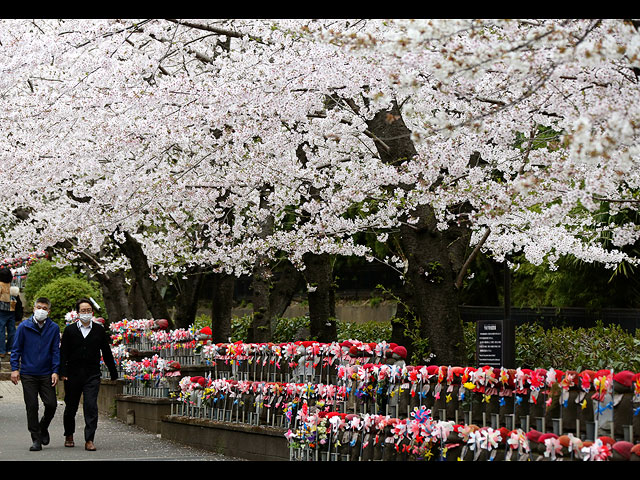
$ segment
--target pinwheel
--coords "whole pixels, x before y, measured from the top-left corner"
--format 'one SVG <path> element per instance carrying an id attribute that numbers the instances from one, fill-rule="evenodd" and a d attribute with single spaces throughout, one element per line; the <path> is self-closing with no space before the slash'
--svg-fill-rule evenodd
<path id="1" fill-rule="evenodd" d="M 477 435 L 478 444 L 479 448 L 481 448 L 490 451 L 498 448 L 501 438 L 501 434 L 499 430 L 495 430 L 490 427 L 478 430 L 479 435 Z"/>
<path id="2" fill-rule="evenodd" d="M 600 370 L 597 374 L 593 381 L 593 385 L 596 391 L 596 392 L 591 398 L 598 401 L 602 401 L 611 388 L 613 380 L 613 376 L 611 371 Z"/>
<path id="3" fill-rule="evenodd" d="M 558 438 L 553 437 L 549 437 L 544 439 L 544 443 L 545 447 L 544 457 L 549 458 L 555 461 L 557 457 L 561 455 L 563 447 Z"/>
<path id="4" fill-rule="evenodd" d="M 609 444 L 605 443 L 600 439 L 596 439 L 591 445 L 585 446 L 581 449 L 582 457 L 584 461 L 604 461 L 608 459 L 612 454 L 611 448 Z"/>

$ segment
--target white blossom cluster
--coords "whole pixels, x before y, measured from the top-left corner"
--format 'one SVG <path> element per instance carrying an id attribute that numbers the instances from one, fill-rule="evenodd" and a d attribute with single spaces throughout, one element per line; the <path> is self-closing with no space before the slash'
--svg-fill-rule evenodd
<path id="1" fill-rule="evenodd" d="M 72 238 L 79 248 L 95 253 L 111 240 L 122 242 L 127 231 L 140 242 L 156 274 L 179 271 L 187 265 L 205 265 L 235 274 L 249 273 L 259 257 L 285 253 L 297 266 L 306 252 L 372 257 L 370 250 L 354 241 L 355 232 L 374 231 L 381 242 L 405 220 L 418 222 L 411 214 L 416 205 L 431 205 L 443 230 L 461 220 L 456 206 L 467 203 L 475 243 L 490 228 L 485 247 L 499 259 L 521 250 L 531 263 L 551 263 L 566 254 L 612 266 L 622 261 L 636 262 L 621 250 L 639 238 L 636 225 L 601 222 L 596 215 L 602 200 L 612 200 L 611 209 L 637 209 L 640 113 L 637 71 L 640 67 L 640 36 L 632 22 L 612 19 L 438 20 L 267 20 L 87 20 L 0 20 L 0 177 L 2 196 L 0 207 L 1 255 L 12 258 Z M 397 101 L 417 154 L 392 165 L 381 160 L 367 122 Z M 116 255 L 99 259 L 104 269 L 127 267 L 126 261 Z M 16 208 L 29 212 L 28 220 L 17 220 Z M 600 240 L 612 234 L 612 244 L 605 249 Z M 389 259 L 393 267 L 401 269 L 402 259 Z"/>

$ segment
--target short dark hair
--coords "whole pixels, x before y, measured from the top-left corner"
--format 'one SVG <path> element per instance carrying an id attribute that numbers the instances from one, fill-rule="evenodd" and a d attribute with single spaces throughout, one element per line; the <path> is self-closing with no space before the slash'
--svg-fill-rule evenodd
<path id="1" fill-rule="evenodd" d="M 85 298 L 81 298 L 76 302 L 76 306 L 75 311 L 78 312 L 81 304 L 84 303 L 86 303 L 90 305 L 93 311 L 93 304 L 90 299 Z"/>
<path id="2" fill-rule="evenodd" d="M 34 303 L 34 306 L 39 303 L 46 304 L 50 309 L 51 305 L 51 301 L 48 298 L 44 297 L 38 297 Z"/>
<path id="3" fill-rule="evenodd" d="M 0 267 L 0 282 L 7 283 L 11 283 L 13 279 L 13 274 L 10 269 L 11 268 L 4 267 Z"/>

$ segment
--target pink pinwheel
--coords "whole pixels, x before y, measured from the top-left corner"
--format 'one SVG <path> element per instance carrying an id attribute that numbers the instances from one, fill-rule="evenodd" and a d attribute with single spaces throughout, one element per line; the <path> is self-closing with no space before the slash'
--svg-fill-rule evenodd
<path id="1" fill-rule="evenodd" d="M 447 372 L 446 381 L 449 385 L 453 382 L 454 378 L 454 371 L 450 364 L 447 369 Z"/>
<path id="2" fill-rule="evenodd" d="M 572 433 L 568 433 L 569 441 L 568 452 L 573 453 L 580 458 L 581 458 L 582 454 L 581 451 L 583 444 L 582 440 L 579 438 L 575 437 Z"/>
<path id="3" fill-rule="evenodd" d="M 332 416 L 329 420 L 333 434 L 337 433 L 343 422 L 343 420 L 341 416 L 335 415 L 337 416 Z"/>
<path id="4" fill-rule="evenodd" d="M 539 372 L 535 371 L 529 376 L 528 380 L 530 385 L 532 389 L 538 390 L 544 383 L 544 378 Z"/>
<path id="5" fill-rule="evenodd" d="M 583 447 L 581 451 L 583 455 L 583 461 L 604 461 L 608 459 L 612 454 L 611 448 L 608 444 L 604 443 L 600 439 L 596 439 L 596 441 L 591 445 L 587 447 Z"/>
<path id="6" fill-rule="evenodd" d="M 509 437 L 506 441 L 507 444 L 510 448 L 514 450 L 520 447 L 521 445 L 521 438 L 520 434 L 516 431 L 511 431 Z"/>
<path id="7" fill-rule="evenodd" d="M 396 439 L 403 439 L 406 431 L 407 429 L 406 420 L 402 420 L 395 423 L 394 427 L 392 428 L 392 432 L 393 434 Z"/>
<path id="8" fill-rule="evenodd" d="M 545 448 L 544 456 L 553 460 L 556 460 L 556 457 L 561 453 L 562 449 L 562 445 L 557 438 L 549 437 L 544 440 Z"/>
<path id="9" fill-rule="evenodd" d="M 407 423 L 407 434 L 410 436 L 414 437 L 421 434 L 422 432 L 422 425 L 417 421 L 413 420 L 409 420 Z"/>
<path id="10" fill-rule="evenodd" d="M 466 442 L 468 447 L 471 451 L 475 451 L 477 449 L 475 448 L 480 448 L 480 442 L 482 438 L 480 431 L 471 431 L 468 435 L 467 441 Z"/>
<path id="11" fill-rule="evenodd" d="M 480 448 L 482 448 L 490 451 L 490 450 L 498 448 L 501 438 L 501 434 L 499 430 L 495 430 L 489 427 L 489 428 L 479 430 L 480 436 L 479 440 L 479 444 Z"/>
<path id="12" fill-rule="evenodd" d="M 328 400 L 333 401 L 336 395 L 336 389 L 335 385 L 329 384 L 331 385 L 327 385 L 326 390 L 326 396 Z"/>
<path id="13" fill-rule="evenodd" d="M 454 422 L 450 421 L 437 421 L 433 426 L 431 432 L 433 436 L 443 442 L 445 442 L 453 430 L 454 428 Z"/>
<path id="14" fill-rule="evenodd" d="M 385 428 L 389 421 L 389 417 L 381 416 L 383 415 L 378 415 L 376 419 L 375 428 L 379 430 L 383 430 Z"/>
<path id="15" fill-rule="evenodd" d="M 363 422 L 362 427 L 367 433 L 373 424 L 373 416 L 369 414 L 367 414 L 363 417 Z"/>
<path id="16" fill-rule="evenodd" d="M 516 392 L 519 393 L 523 392 L 525 389 L 525 383 L 527 379 L 527 374 L 520 369 L 522 368 L 517 368 L 516 370 L 515 377 L 515 381 L 517 388 Z"/>
<path id="17" fill-rule="evenodd" d="M 547 371 L 546 380 L 546 385 L 550 387 L 554 384 L 555 384 L 557 380 L 556 377 L 557 376 L 556 371 L 552 368 L 551 368 Z"/>
<path id="18" fill-rule="evenodd" d="M 458 429 L 458 433 L 459 435 L 462 439 L 464 443 L 468 443 L 470 437 L 473 433 L 474 432 L 473 427 L 466 425 Z"/>
<path id="19" fill-rule="evenodd" d="M 351 430 L 359 430 L 362 426 L 362 421 L 360 416 L 357 415 L 353 417 L 350 423 L 350 426 Z"/>

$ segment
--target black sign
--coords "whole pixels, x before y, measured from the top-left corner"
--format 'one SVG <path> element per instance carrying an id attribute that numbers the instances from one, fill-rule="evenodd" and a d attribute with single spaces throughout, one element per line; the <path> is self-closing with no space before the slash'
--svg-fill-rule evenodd
<path id="1" fill-rule="evenodd" d="M 479 320 L 476 322 L 477 326 L 476 356 L 479 367 L 486 366 L 497 367 L 501 367 L 503 363 L 503 343 L 502 332 L 503 320 Z"/>

